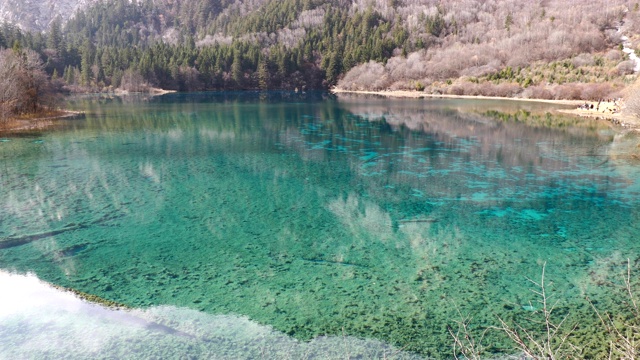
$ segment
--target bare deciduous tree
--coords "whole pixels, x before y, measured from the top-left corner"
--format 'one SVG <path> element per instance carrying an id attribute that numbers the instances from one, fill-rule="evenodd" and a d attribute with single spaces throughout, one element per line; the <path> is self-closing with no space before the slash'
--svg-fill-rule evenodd
<path id="1" fill-rule="evenodd" d="M 540 315 L 539 318 L 531 319 L 532 323 L 539 325 L 543 330 L 542 335 L 518 323 L 510 325 L 500 317 L 498 319 L 501 325 L 497 329 L 504 331 L 513 342 L 519 350 L 525 354 L 527 358 L 538 359 L 548 359 L 550 360 L 571 358 L 578 353 L 576 347 L 569 342 L 569 338 L 575 329 L 577 324 L 570 327 L 566 326 L 567 314 L 558 321 L 553 314 L 556 308 L 557 301 L 551 303 L 545 282 L 545 263 L 542 270 L 541 280 L 539 282 L 529 279 L 536 287 L 536 290 L 530 290 L 538 296 L 538 307 L 532 304 L 528 305 L 533 309 L 540 308 L 534 312 Z"/>
<path id="2" fill-rule="evenodd" d="M 19 67 L 18 58 L 5 50 L 5 51 L 0 52 L 0 121 L 5 122 L 11 114 L 12 114 L 18 103 L 19 88 L 18 77 L 15 75 Z"/>
<path id="3" fill-rule="evenodd" d="M 149 88 L 148 84 L 146 82 L 142 76 L 139 72 L 129 69 L 124 72 L 120 85 L 120 89 L 129 92 L 147 92 Z"/>
<path id="4" fill-rule="evenodd" d="M 507 68 L 518 69 L 539 66 L 529 74 L 529 79 L 522 78 L 518 81 L 522 88 L 533 86 L 559 85 L 575 82 L 598 82 L 591 79 L 536 77 L 532 73 L 540 72 L 540 64 L 556 62 L 563 62 L 575 68 L 581 68 L 579 76 L 592 73 L 594 69 L 603 66 L 602 54 L 609 50 L 606 58 L 613 64 L 606 64 L 612 69 L 620 50 L 615 50 L 621 42 L 622 33 L 618 31 L 622 18 L 630 24 L 622 30 L 629 33 L 640 25 L 639 15 L 629 10 L 632 5 L 626 0 L 596 0 L 584 2 L 569 0 L 530 2 L 511 0 L 403 0 L 390 7 L 388 1 L 358 1 L 353 2 L 352 11 L 361 11 L 370 6 L 388 20 L 399 21 L 408 28 L 412 39 L 427 39 L 428 49 L 416 51 L 405 56 L 397 54 L 386 62 L 384 74 L 377 74 L 395 88 L 413 89 L 416 82 L 428 79 L 438 82 L 445 82 L 462 77 L 488 77 Z M 366 83 L 377 79 L 365 70 L 374 68 L 371 64 L 356 66 L 344 77 L 361 89 L 374 90 L 372 83 Z M 572 85 L 555 89 L 554 98 L 581 98 L 581 88 Z M 436 16 L 444 20 L 444 29 L 436 36 L 429 31 L 429 24 Z M 476 92 L 480 88 L 465 84 L 449 90 L 453 93 Z M 620 76 L 634 72 L 628 63 L 621 63 L 613 76 Z M 494 81 L 512 83 L 514 78 L 502 78 Z M 495 87 L 487 86 L 486 90 L 496 91 Z M 607 74 L 602 74 L 600 79 L 608 78 Z"/>
<path id="5" fill-rule="evenodd" d="M 640 319 L 640 310 L 631 285 L 631 272 L 632 268 L 630 258 L 627 261 L 627 273 L 624 280 L 625 284 L 624 289 L 626 293 L 627 299 L 626 303 L 629 311 L 632 315 L 630 319 L 626 319 L 622 321 L 618 318 L 616 318 L 607 312 L 600 312 L 589 298 L 587 299 L 597 315 L 605 329 L 610 336 L 610 353 L 609 358 L 630 359 L 637 359 L 640 354 L 640 327 L 638 323 Z"/>
<path id="6" fill-rule="evenodd" d="M 391 84 L 387 81 L 388 76 L 385 72 L 385 69 L 383 65 L 372 61 L 358 66 L 348 73 L 343 79 L 339 81 L 339 87 L 350 90 L 363 90 L 367 89 L 378 90 L 384 89 Z"/>
<path id="7" fill-rule="evenodd" d="M 6 50 L 0 50 L 0 121 L 4 122 L 13 115 L 25 113 L 37 113 L 41 108 L 53 105 L 55 100 L 50 83 L 44 70 L 44 65 L 38 54 L 31 50 L 22 51 Z"/>

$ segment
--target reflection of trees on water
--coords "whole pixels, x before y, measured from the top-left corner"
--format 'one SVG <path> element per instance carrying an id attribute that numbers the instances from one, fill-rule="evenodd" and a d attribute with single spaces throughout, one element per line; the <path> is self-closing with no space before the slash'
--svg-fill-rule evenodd
<path id="1" fill-rule="evenodd" d="M 535 206 L 542 196 L 548 204 L 570 203 L 571 210 L 583 209 L 610 196 L 623 185 L 601 156 L 611 143 L 611 136 L 600 128 L 584 127 L 568 127 L 560 119 L 558 128 L 530 126 L 525 122 L 504 122 L 496 112 L 490 117 L 476 114 L 488 112 L 487 107 L 471 106 L 472 114 L 465 113 L 464 103 L 449 107 L 427 103 L 382 101 L 352 102 L 306 102 L 291 98 L 289 102 L 258 101 L 236 96 L 213 97 L 204 93 L 201 98 L 185 98 L 183 102 L 154 100 L 153 106 L 123 107 L 118 104 L 107 104 L 109 117 L 101 110 L 87 116 L 86 129 L 100 129 L 99 136 L 130 137 L 126 142 L 136 143 L 144 139 L 145 146 L 137 151 L 151 159 L 160 156 L 204 156 L 230 149 L 249 154 L 256 152 L 277 154 L 281 151 L 292 151 L 306 162 L 299 168 L 276 171 L 312 178 L 317 182 L 349 193 L 349 185 L 358 187 L 392 209 L 394 221 L 434 211 L 438 207 L 428 204 L 430 198 L 469 202 L 472 206 L 467 211 L 490 208 Z M 255 170 L 269 168 L 267 164 L 254 163 Z M 126 148 L 114 145 L 113 151 L 126 153 Z M 399 203 L 410 203 L 416 206 L 390 206 Z"/>
<path id="2" fill-rule="evenodd" d="M 558 129 L 526 126 L 528 124 L 509 124 L 487 117 L 439 108 L 416 108 L 372 103 L 362 104 L 340 103 L 347 110 L 349 119 L 343 119 L 342 127 L 329 123 L 327 131 L 333 147 L 349 147 L 355 153 L 366 154 L 368 150 L 379 150 L 384 156 L 372 157 L 362 161 L 360 157 L 349 157 L 354 172 L 369 174 L 379 171 L 386 174 L 385 179 L 418 186 L 429 180 L 428 191 L 439 196 L 460 197 L 460 191 L 469 191 L 466 183 L 477 181 L 483 186 L 482 182 L 490 179 L 495 191 L 507 184 L 525 186 L 533 182 L 530 176 L 545 176 L 549 187 L 559 180 L 547 174 L 596 165 L 602 161 L 596 154 L 611 143 L 611 136 L 601 134 L 597 129 L 584 128 Z M 608 176 L 595 172 L 581 174 L 581 181 L 601 179 Z M 358 128 L 358 119 L 372 121 L 370 128 Z M 310 134 L 305 137 L 316 143 L 322 141 L 323 135 Z M 364 141 L 372 136 L 377 137 L 379 144 L 373 145 Z M 306 151 L 320 158 L 317 149 Z M 433 169 L 441 171 L 442 176 L 433 176 Z M 353 140 L 351 145 L 344 142 L 346 138 Z M 361 135 L 345 135 L 348 131 Z M 353 125 L 354 129 L 349 129 L 345 123 Z M 360 146 L 352 143 L 363 140 Z M 325 152 L 325 157 L 330 157 L 329 152 Z"/>
<path id="3" fill-rule="evenodd" d="M 604 154 L 612 139 L 595 128 L 542 128 L 449 109 L 372 103 L 251 101 L 234 98 L 212 100 L 203 95 L 202 101 L 164 102 L 156 100 L 130 107 L 117 102 L 89 103 L 86 121 L 46 139 L 43 153 L 29 155 L 24 143 L 13 150 L 22 154 L 22 169 L 11 159 L 10 173 L 0 175 L 14 202 L 4 201 L 3 214 L 16 215 L 12 231 L 20 232 L 18 225 L 30 223 L 34 231 L 53 229 L 72 222 L 83 223 L 112 214 L 101 226 L 54 238 L 65 243 L 54 249 L 42 249 L 40 254 L 65 254 L 65 248 L 97 236 L 101 244 L 81 253 L 84 257 L 60 256 L 81 264 L 56 280 L 108 298 L 127 299 L 137 305 L 150 303 L 187 305 L 207 311 L 244 313 L 302 338 L 328 333 L 346 333 L 383 338 L 425 352 L 448 347 L 448 334 L 439 331 L 456 314 L 440 304 L 453 297 L 464 310 L 477 312 L 476 320 L 489 322 L 498 313 L 526 301 L 527 285 L 523 275 L 536 278 L 539 260 L 549 260 L 549 276 L 560 282 L 568 279 L 579 286 L 557 285 L 571 297 L 590 291 L 589 271 L 614 256 L 608 248 L 597 250 L 609 236 L 630 249 L 629 227 L 612 235 L 610 223 L 632 222 L 638 216 L 611 202 L 622 193 L 616 166 L 602 170 L 580 154 Z M 18 183 L 22 172 L 34 177 L 39 189 Z M 559 259 L 572 271 L 555 270 L 551 264 Z M 55 224 L 41 216 L 61 213 Z M 92 260 L 109 270 L 87 268 Z M 188 291 L 180 288 L 186 280 L 192 284 Z M 103 290 L 113 282 L 114 291 Z M 210 293 L 221 294 L 211 302 Z"/>

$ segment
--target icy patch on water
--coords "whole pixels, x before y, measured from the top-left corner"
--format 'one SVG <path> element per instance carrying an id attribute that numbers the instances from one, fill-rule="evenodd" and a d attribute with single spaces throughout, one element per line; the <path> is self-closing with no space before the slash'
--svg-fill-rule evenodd
<path id="1" fill-rule="evenodd" d="M 131 310 L 112 309 L 82 300 L 72 293 L 59 290 L 41 281 L 34 275 L 18 275 L 0 271 L 0 355 L 0 359 L 35 358 L 159 358 L 284 359 L 288 358 L 297 359 L 315 358 L 330 359 L 359 358 L 418 359 L 416 355 L 398 350 L 380 341 L 345 337 L 318 337 L 309 342 L 298 341 L 267 326 L 261 325 L 247 318 L 230 315 L 211 315 L 189 309 L 165 306 Z"/>

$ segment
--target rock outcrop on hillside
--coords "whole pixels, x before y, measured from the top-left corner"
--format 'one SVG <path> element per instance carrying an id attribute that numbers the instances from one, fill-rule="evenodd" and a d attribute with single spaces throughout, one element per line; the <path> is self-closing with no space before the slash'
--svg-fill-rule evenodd
<path id="1" fill-rule="evenodd" d="M 60 16 L 64 20 L 68 19 L 74 14 L 76 10 L 97 0 L 0 0 L 0 22 L 8 22 L 19 26 L 21 29 L 29 31 L 44 31 L 48 29 L 50 24 L 56 16 Z"/>

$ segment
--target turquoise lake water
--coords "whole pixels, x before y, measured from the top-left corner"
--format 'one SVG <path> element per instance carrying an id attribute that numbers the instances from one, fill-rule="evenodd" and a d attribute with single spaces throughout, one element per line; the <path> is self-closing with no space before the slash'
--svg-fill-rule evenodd
<path id="1" fill-rule="evenodd" d="M 587 295 L 602 309 L 618 309 L 620 296 L 614 289 L 626 273 L 627 258 L 635 265 L 640 259 L 640 162 L 631 154 L 639 141 L 592 120 L 578 120 L 551 115 L 552 105 L 511 102 L 417 99 L 405 100 L 280 93 L 255 94 L 205 93 L 144 98 L 76 98 L 68 106 L 87 112 L 84 119 L 65 121 L 47 132 L 10 135 L 0 139 L 0 269 L 6 274 L 30 274 L 47 282 L 124 304 L 139 317 L 151 317 L 169 339 L 152 332 L 142 337 L 133 354 L 155 356 L 177 353 L 198 357 L 243 358 L 324 357 L 381 358 L 385 350 L 397 357 L 452 357 L 452 339 L 448 330 L 462 314 L 473 317 L 472 332 L 497 324 L 497 315 L 509 320 L 525 319 L 539 306 L 529 279 L 539 279 L 545 262 L 545 279 L 557 302 L 557 312 L 581 324 L 575 333 L 589 337 L 597 320 L 585 299 Z M 0 354 L 54 354 L 58 350 L 16 345 L 27 335 L 46 340 L 56 334 L 45 324 L 28 322 L 37 316 L 20 309 L 0 324 Z M 514 353 L 509 343 L 499 334 L 488 334 L 489 353 Z M 86 348 L 64 345 L 84 331 L 55 338 L 64 353 L 87 356 Z M 118 356 L 121 343 L 90 347 L 93 355 Z M 9 302 L 13 291 L 5 291 L 0 297 Z M 75 324 L 84 317 L 80 315 L 64 321 Z M 228 336 L 218 342 L 215 331 Z M 4 289 L 19 286 L 7 280 Z"/>

